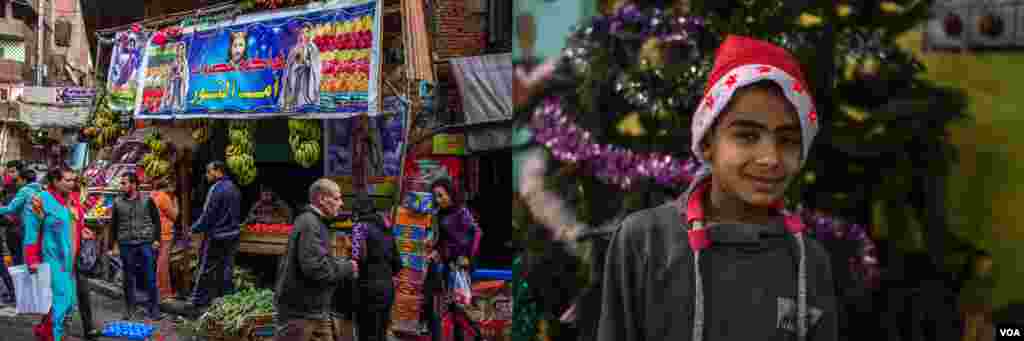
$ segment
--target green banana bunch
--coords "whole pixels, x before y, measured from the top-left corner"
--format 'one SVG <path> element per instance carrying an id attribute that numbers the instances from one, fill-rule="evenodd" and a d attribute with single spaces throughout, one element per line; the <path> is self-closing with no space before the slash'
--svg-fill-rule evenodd
<path id="1" fill-rule="evenodd" d="M 254 148 L 252 141 L 252 124 L 248 121 L 230 121 L 228 135 L 229 139 L 229 144 L 226 150 L 226 162 L 228 167 L 237 177 L 240 185 L 248 185 L 255 181 L 257 173 L 253 156 Z"/>
<path id="2" fill-rule="evenodd" d="M 228 157 L 226 162 L 229 167 L 237 177 L 238 180 L 241 185 L 246 185 L 250 184 L 255 180 L 257 173 L 254 158 L 248 154 L 239 154 L 237 155 Z"/>
<path id="3" fill-rule="evenodd" d="M 289 122 L 289 143 L 292 149 L 294 158 L 299 165 L 305 168 L 310 168 L 317 164 L 321 157 L 321 149 L 320 145 L 321 133 L 321 128 L 318 120 L 305 120 L 291 119 Z"/>

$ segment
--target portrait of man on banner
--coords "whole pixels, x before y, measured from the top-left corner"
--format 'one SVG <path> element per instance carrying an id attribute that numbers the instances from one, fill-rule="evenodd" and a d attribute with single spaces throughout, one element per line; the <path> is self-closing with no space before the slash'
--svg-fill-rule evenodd
<path id="1" fill-rule="evenodd" d="M 307 105 L 318 105 L 320 100 L 320 87 L 321 71 L 320 52 L 318 47 L 313 41 L 314 35 L 311 24 L 305 22 L 299 29 L 299 33 L 295 45 L 291 50 L 286 61 L 286 67 L 281 79 L 282 87 L 279 99 L 279 105 L 285 111 L 299 111 Z"/>

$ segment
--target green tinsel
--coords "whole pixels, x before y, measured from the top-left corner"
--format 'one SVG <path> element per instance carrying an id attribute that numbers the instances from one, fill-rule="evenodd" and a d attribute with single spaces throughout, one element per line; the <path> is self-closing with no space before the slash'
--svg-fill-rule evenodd
<path id="1" fill-rule="evenodd" d="M 529 286 L 521 275 L 522 257 L 515 258 L 513 265 L 513 280 L 512 284 L 513 296 L 513 313 L 512 330 L 511 334 L 512 340 L 523 341 L 533 341 L 538 339 L 538 324 L 541 319 L 541 315 L 534 300 L 529 294 Z"/>

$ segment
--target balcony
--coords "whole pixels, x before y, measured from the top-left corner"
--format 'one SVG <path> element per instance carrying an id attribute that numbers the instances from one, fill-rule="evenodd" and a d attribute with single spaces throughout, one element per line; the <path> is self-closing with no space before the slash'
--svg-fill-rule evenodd
<path id="1" fill-rule="evenodd" d="M 0 60 L 0 83 L 19 83 L 24 81 L 29 69 L 25 63 L 8 60 Z"/>

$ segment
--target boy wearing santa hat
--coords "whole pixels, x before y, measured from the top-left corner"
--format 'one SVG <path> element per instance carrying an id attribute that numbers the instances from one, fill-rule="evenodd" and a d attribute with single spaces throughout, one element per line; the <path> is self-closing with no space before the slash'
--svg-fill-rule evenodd
<path id="1" fill-rule="evenodd" d="M 805 162 L 819 124 L 810 91 L 797 61 L 785 50 L 769 43 L 740 36 L 729 36 L 720 47 L 702 101 L 693 117 L 691 149 L 704 166 L 685 194 L 672 203 L 635 213 L 625 220 L 608 247 L 602 289 L 603 304 L 598 333 L 598 341 L 687 340 L 837 340 L 837 314 L 829 256 L 818 242 L 805 236 L 805 227 L 799 217 L 783 210 L 782 201 L 786 189 Z"/>

